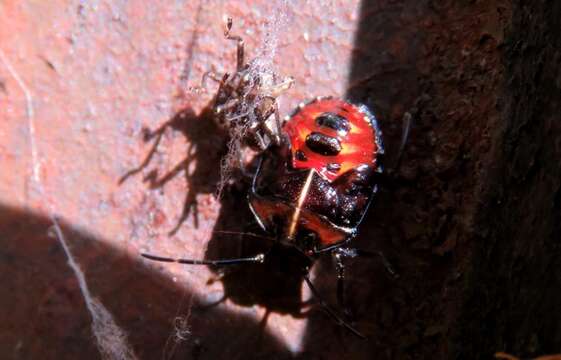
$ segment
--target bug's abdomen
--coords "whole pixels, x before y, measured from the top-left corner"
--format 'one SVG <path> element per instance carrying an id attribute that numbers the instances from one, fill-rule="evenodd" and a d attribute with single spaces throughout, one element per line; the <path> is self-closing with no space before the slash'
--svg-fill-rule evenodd
<path id="1" fill-rule="evenodd" d="M 379 133 L 374 116 L 363 107 L 359 107 L 339 99 L 333 98 L 319 98 L 305 105 L 301 105 L 284 126 L 284 130 L 288 137 L 291 147 L 293 169 L 307 169 L 312 168 L 329 181 L 333 181 L 350 170 L 365 165 L 371 167 L 373 171 L 379 171 L 378 156 L 383 151 Z"/>

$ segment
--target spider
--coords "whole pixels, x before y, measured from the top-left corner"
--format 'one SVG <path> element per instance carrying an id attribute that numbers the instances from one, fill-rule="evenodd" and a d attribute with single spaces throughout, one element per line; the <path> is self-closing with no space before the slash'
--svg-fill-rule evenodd
<path id="1" fill-rule="evenodd" d="M 241 36 L 231 35 L 232 19 L 228 18 L 224 35 L 228 40 L 237 41 L 237 62 L 236 71 L 232 73 L 226 73 L 220 78 L 213 70 L 205 73 L 202 79 L 201 86 L 204 90 L 207 78 L 217 82 L 219 86 L 212 105 L 215 120 L 220 127 L 228 131 L 231 139 L 229 149 L 232 161 L 237 158 L 239 168 L 243 170 L 243 147 L 248 147 L 262 153 L 270 144 L 279 145 L 281 141 L 282 122 L 279 114 L 277 98 L 291 87 L 294 82 L 293 77 L 280 77 L 268 69 L 256 58 L 249 62 L 245 62 L 244 49 L 244 41 Z M 234 164 L 225 164 L 229 167 Z"/>

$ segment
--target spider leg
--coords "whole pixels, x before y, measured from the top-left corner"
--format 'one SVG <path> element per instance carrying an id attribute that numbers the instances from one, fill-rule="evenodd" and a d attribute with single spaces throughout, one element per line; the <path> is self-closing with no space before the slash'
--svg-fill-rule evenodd
<path id="1" fill-rule="evenodd" d="M 218 83 L 222 83 L 223 79 L 215 73 L 217 72 L 216 71 L 213 65 L 211 70 L 207 71 L 202 75 L 201 82 L 201 88 L 206 89 L 206 83 L 208 79 L 210 79 Z"/>
<path id="2" fill-rule="evenodd" d="M 229 110 L 233 108 L 239 104 L 240 103 L 240 99 L 236 97 L 231 99 L 224 104 L 223 105 L 219 105 L 215 107 L 214 111 L 216 115 L 219 115 L 223 113 L 227 110 Z M 229 120 L 235 120 L 233 119 L 226 119 Z"/>
<path id="3" fill-rule="evenodd" d="M 263 136 L 256 129 L 252 131 L 254 137 L 260 150 L 263 151 L 267 148 L 267 144 Z M 260 128 L 268 128 L 265 126 L 260 126 Z"/>
<path id="4" fill-rule="evenodd" d="M 200 85 L 198 86 L 189 87 L 189 91 L 197 93 L 207 93 L 208 91 L 207 84 L 207 80 L 210 79 L 222 85 L 223 81 L 227 78 L 228 74 L 227 74 L 222 78 L 216 74 L 215 66 L 211 66 L 211 70 L 207 71 L 202 75 Z"/>
<path id="5" fill-rule="evenodd" d="M 244 53 L 244 40 L 239 36 L 230 34 L 230 33 L 232 26 L 232 18 L 228 18 L 227 23 L 226 29 L 224 33 L 225 37 L 229 40 L 232 40 L 237 42 L 237 71 L 241 71 L 243 68 L 245 64 Z"/>
<path id="6" fill-rule="evenodd" d="M 280 135 L 282 131 L 282 124 L 278 107 L 278 103 L 275 97 L 271 96 L 266 96 L 265 99 L 270 99 L 272 102 L 273 109 L 272 113 L 274 114 L 274 120 L 275 124 L 274 124 L 276 132 L 272 131 L 268 125 L 267 127 L 266 121 L 263 121 L 261 126 L 264 132 L 268 135 L 272 142 L 276 145 L 280 145 Z M 270 116 L 269 112 L 265 118 L 266 120 Z"/>

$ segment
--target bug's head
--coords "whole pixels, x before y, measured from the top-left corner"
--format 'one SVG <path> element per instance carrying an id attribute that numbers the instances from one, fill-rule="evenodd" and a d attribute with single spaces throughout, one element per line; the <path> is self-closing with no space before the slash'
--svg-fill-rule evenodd
<path id="1" fill-rule="evenodd" d="M 270 233 L 274 233 L 280 243 L 287 246 L 293 247 L 308 257 L 312 257 L 320 251 L 326 248 L 342 243 L 354 236 L 354 229 L 349 229 L 338 226 L 332 223 L 322 216 L 303 208 L 297 209 L 290 204 L 276 199 L 267 198 L 254 195 L 250 197 L 250 207 L 262 228 Z"/>

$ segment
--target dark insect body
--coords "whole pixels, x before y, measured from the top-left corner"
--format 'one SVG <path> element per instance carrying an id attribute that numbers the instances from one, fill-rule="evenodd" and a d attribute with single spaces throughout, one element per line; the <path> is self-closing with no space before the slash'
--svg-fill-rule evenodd
<path id="1" fill-rule="evenodd" d="M 307 104 L 301 104 L 285 123 L 280 143 L 269 147 L 261 156 L 260 163 L 254 176 L 251 190 L 248 196 L 249 205 L 259 225 L 281 245 L 292 248 L 301 265 L 301 275 L 320 304 L 335 321 L 360 337 L 365 337 L 345 321 L 341 315 L 324 302 L 309 278 L 308 272 L 315 260 L 322 254 L 332 254 L 338 273 L 337 297 L 340 306 L 345 309 L 344 288 L 345 271 L 343 261 L 344 257 L 369 256 L 373 254 L 348 247 L 365 215 L 373 196 L 377 190 L 377 174 L 381 173 L 380 157 L 383 152 L 381 134 L 375 118 L 365 106 L 357 106 L 340 99 L 327 97 L 315 99 Z M 233 259 L 207 260 L 173 259 L 145 254 L 141 255 L 152 260 L 216 266 L 246 263 L 263 263 L 269 253 L 262 253 L 251 257 Z"/>

